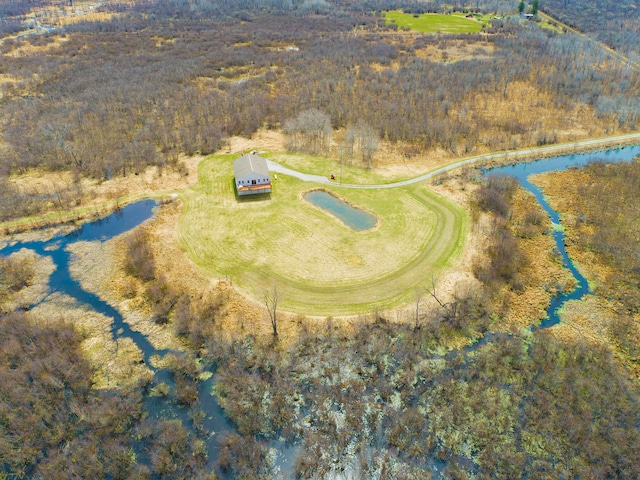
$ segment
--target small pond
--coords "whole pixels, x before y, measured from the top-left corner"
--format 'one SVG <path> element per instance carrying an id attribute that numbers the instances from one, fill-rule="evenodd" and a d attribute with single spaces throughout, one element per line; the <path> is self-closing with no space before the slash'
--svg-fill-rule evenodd
<path id="1" fill-rule="evenodd" d="M 319 190 L 314 190 L 304 194 L 304 199 L 316 206 L 332 214 L 353 230 L 358 231 L 364 231 L 372 229 L 376 225 L 377 221 L 376 217 L 362 210 L 355 208 L 331 194 L 325 191 Z"/>

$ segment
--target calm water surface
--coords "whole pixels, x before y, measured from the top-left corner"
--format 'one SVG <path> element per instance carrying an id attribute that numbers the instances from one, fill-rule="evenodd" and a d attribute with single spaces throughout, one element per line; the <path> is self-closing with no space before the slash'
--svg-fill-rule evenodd
<path id="1" fill-rule="evenodd" d="M 35 241 L 12 243 L 0 249 L 0 255 L 9 255 L 24 248 L 32 250 L 42 256 L 49 256 L 54 262 L 55 270 L 49 279 L 49 294 L 57 292 L 66 294 L 97 312 L 113 319 L 111 330 L 112 337 L 116 342 L 126 337 L 132 340 L 142 353 L 145 364 L 154 374 L 153 380 L 155 384 L 166 383 L 175 394 L 175 385 L 169 370 L 152 367 L 151 356 L 165 356 L 170 350 L 156 349 L 145 335 L 132 329 L 124 320 L 120 312 L 93 293 L 85 291 L 77 280 L 71 277 L 69 266 L 72 260 L 72 255 L 68 248 L 71 244 L 81 241 L 105 241 L 111 239 L 136 227 L 152 217 L 157 203 L 152 200 L 143 200 L 126 206 L 104 218 L 85 224 L 78 229 L 66 235 L 61 235 L 46 241 Z M 202 426 L 211 434 L 207 440 L 209 463 L 212 467 L 218 460 L 218 442 L 222 434 L 233 431 L 233 427 L 224 415 L 215 397 L 211 393 L 212 379 L 199 384 L 199 407 L 207 414 Z M 188 410 L 177 406 L 167 399 L 147 396 L 144 407 L 151 418 L 179 418 L 185 427 L 193 429 Z"/>
<path id="2" fill-rule="evenodd" d="M 362 210 L 353 207 L 330 193 L 320 190 L 314 190 L 304 194 L 304 199 L 316 206 L 330 213 L 338 218 L 347 226 L 356 231 L 365 231 L 375 227 L 377 221 L 376 217 Z"/>
<path id="3" fill-rule="evenodd" d="M 567 301 L 579 299 L 590 292 L 587 280 L 578 270 L 568 256 L 565 246 L 565 237 L 561 222 L 559 213 L 552 209 L 540 188 L 529 181 L 529 176 L 552 171 L 563 171 L 569 168 L 582 166 L 595 161 L 614 162 L 629 161 L 640 155 L 640 146 L 632 146 L 599 152 L 566 155 L 538 160 L 533 162 L 517 164 L 489 169 L 485 171 L 485 175 L 506 175 L 515 177 L 521 186 L 533 194 L 542 207 L 549 215 L 554 226 L 553 235 L 556 246 L 562 258 L 563 264 L 573 275 L 577 284 L 576 289 L 569 293 L 558 295 L 552 298 L 550 306 L 547 312 L 547 318 L 543 320 L 539 328 L 546 328 L 559 323 L 558 311 Z"/>

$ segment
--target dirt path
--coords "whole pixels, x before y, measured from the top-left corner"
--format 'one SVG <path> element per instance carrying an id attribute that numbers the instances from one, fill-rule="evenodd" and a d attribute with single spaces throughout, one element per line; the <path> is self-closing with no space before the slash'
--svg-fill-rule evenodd
<path id="1" fill-rule="evenodd" d="M 568 150 L 587 150 L 593 148 L 601 148 L 632 143 L 636 141 L 640 142 L 640 132 L 635 133 L 555 145 L 512 151 L 487 154 L 471 157 L 454 162 L 411 179 L 385 184 L 368 185 L 348 184 L 340 184 L 323 176 L 301 173 L 283 166 L 273 161 L 267 160 L 270 171 L 283 174 L 289 175 L 304 181 L 357 189 L 383 189 L 401 187 L 421 182 L 450 171 L 467 165 L 471 165 L 486 161 L 501 159 L 514 161 L 534 155 L 545 155 L 564 152 Z"/>

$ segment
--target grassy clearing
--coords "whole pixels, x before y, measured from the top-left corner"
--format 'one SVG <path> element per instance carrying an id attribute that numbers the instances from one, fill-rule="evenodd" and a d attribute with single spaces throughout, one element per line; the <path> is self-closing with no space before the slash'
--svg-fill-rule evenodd
<path id="1" fill-rule="evenodd" d="M 541 28 L 549 30 L 554 31 L 560 34 L 563 34 L 564 32 L 563 28 L 554 23 L 549 22 L 549 21 L 544 20 L 536 23 Z"/>
<path id="2" fill-rule="evenodd" d="M 416 32 L 429 33 L 475 33 L 480 32 L 488 20 L 489 16 L 481 16 L 478 18 L 471 19 L 459 14 L 448 15 L 438 14 L 422 14 L 417 16 L 397 10 L 383 13 L 387 24 L 395 24 L 400 28 L 406 28 Z"/>
<path id="3" fill-rule="evenodd" d="M 341 188 L 337 185 L 331 189 L 352 204 L 378 216 L 378 227 L 359 234 L 345 226 L 334 217 L 303 200 L 302 193 L 319 186 L 279 174 L 271 195 L 240 200 L 236 198 L 233 182 L 232 154 L 208 157 L 200 164 L 198 184 L 181 194 L 186 205 L 178 224 L 179 240 L 188 257 L 208 275 L 219 278 L 230 277 L 236 286 L 258 300 L 275 283 L 281 294 L 281 306 L 285 310 L 313 315 L 360 313 L 410 302 L 417 287 L 429 285 L 432 274 L 437 275 L 460 253 L 467 235 L 468 219 L 463 210 L 419 185 L 391 190 L 358 190 Z M 327 172 L 333 163 L 327 162 L 318 172 Z M 308 161 L 319 162 L 318 157 Z"/>
<path id="4" fill-rule="evenodd" d="M 344 158 L 341 169 L 339 161 L 333 160 L 329 160 L 325 157 L 307 154 L 280 152 L 261 152 L 261 155 L 282 165 L 300 172 L 305 173 L 325 176 L 329 178 L 331 174 L 335 174 L 336 184 L 340 183 L 340 172 L 342 171 L 342 183 L 349 184 L 379 184 L 390 183 L 407 179 L 412 177 L 409 175 L 388 177 L 381 174 L 373 169 L 367 170 L 358 165 L 359 161 L 355 159 L 348 161 Z"/>

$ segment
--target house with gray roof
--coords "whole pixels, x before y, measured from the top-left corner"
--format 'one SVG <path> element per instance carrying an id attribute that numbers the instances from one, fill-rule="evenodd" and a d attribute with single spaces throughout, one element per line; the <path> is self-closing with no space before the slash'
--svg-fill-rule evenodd
<path id="1" fill-rule="evenodd" d="M 255 194 L 271 193 L 271 179 L 266 160 L 255 153 L 251 152 L 235 160 L 233 164 L 234 170 L 236 188 L 239 196 Z"/>

